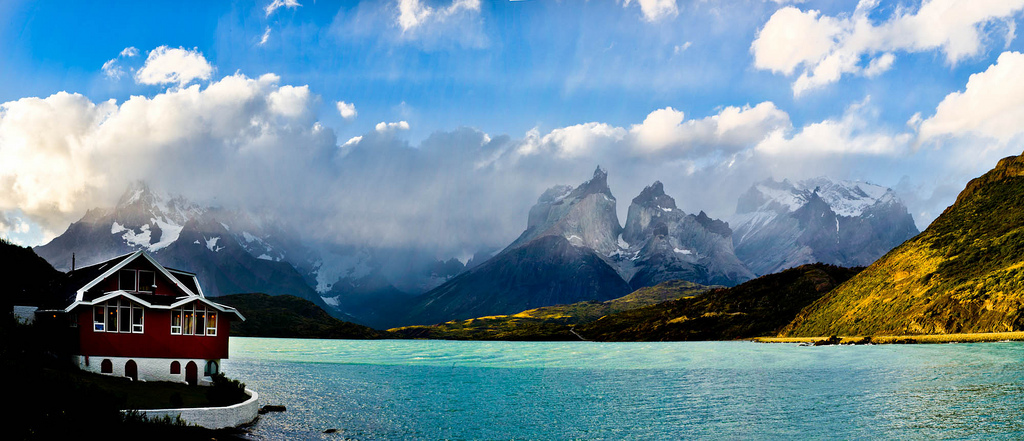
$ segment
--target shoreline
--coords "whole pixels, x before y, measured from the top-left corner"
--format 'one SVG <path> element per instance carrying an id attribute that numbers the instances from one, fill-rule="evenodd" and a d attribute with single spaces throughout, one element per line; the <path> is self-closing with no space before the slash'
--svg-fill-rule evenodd
<path id="1" fill-rule="evenodd" d="M 854 336 L 840 336 L 838 344 L 842 345 L 865 344 L 926 344 L 994 342 L 1009 341 L 1024 341 L 1024 331 L 1014 331 L 1011 332 L 973 333 L 902 335 Z M 832 337 L 819 336 L 815 337 L 756 337 L 748 340 L 761 343 L 792 343 L 813 344 L 827 341 Z"/>

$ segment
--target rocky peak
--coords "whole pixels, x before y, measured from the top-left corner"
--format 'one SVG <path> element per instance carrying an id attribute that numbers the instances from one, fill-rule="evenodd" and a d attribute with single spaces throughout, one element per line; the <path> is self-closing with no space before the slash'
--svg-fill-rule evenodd
<path id="1" fill-rule="evenodd" d="M 617 250 L 617 239 L 622 230 L 616 214 L 616 202 L 607 184 L 607 172 L 599 167 L 595 171 L 593 177 L 570 191 L 569 186 L 556 186 L 544 192 L 530 211 L 527 228 L 518 239 L 505 250 L 517 248 L 539 237 L 555 235 L 565 237 L 572 245 L 586 247 L 599 251 L 603 256 Z"/>
<path id="2" fill-rule="evenodd" d="M 727 238 L 733 234 L 727 222 L 717 219 L 713 219 L 706 215 L 705 211 L 701 211 L 694 219 L 707 230 L 712 233 L 720 235 Z"/>
<path id="3" fill-rule="evenodd" d="M 664 191 L 663 184 L 659 181 L 655 181 L 653 184 L 644 188 L 639 195 L 632 200 L 632 204 L 657 208 L 673 210 L 677 209 L 676 204 L 673 198 L 667 195 Z"/>

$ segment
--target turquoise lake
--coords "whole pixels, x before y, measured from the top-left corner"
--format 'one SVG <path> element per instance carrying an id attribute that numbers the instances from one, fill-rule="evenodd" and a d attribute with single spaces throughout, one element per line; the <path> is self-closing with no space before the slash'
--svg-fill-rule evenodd
<path id="1" fill-rule="evenodd" d="M 371 341 L 231 338 L 231 358 L 223 363 L 223 372 L 259 392 L 262 404 L 283 404 L 288 411 L 263 415 L 250 431 L 258 439 L 536 440 L 543 439 L 621 440 L 625 439 L 1024 439 L 1024 343 L 1005 343 L 807 347 L 798 345 L 739 342 L 597 343 L 591 342 L 478 342 L 395 340 Z"/>

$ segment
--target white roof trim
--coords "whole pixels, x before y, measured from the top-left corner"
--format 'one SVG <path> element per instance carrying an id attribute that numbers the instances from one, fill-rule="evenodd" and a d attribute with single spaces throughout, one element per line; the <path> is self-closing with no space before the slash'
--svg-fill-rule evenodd
<path id="1" fill-rule="evenodd" d="M 64 312 L 69 312 L 80 306 L 90 306 L 100 304 L 117 297 L 125 297 L 146 307 L 152 309 L 159 309 L 168 310 L 177 308 L 187 303 L 194 301 L 199 301 L 222 312 L 235 314 L 244 321 L 244 317 L 237 309 L 217 303 L 205 298 L 196 296 L 184 297 L 170 305 L 155 305 L 125 291 L 121 290 L 107 292 L 91 301 L 77 300 L 65 309 Z"/>
<path id="2" fill-rule="evenodd" d="M 191 296 L 202 297 L 189 289 L 165 268 L 143 250 L 138 250 L 91 281 L 81 288 L 76 291 L 76 296 L 74 304 L 84 301 L 84 293 L 96 285 L 103 280 L 109 277 L 140 256 L 143 256 L 150 262 L 163 274 L 185 292 Z M 122 255 L 109 260 L 120 258 Z M 198 279 L 195 286 L 199 286 Z"/>

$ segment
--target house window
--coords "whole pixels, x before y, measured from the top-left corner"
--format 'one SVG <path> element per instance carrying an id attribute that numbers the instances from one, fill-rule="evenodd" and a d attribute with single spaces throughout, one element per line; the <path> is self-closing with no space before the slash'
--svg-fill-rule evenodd
<path id="1" fill-rule="evenodd" d="M 170 365 L 170 374 L 175 375 L 180 375 L 181 373 L 181 366 L 180 362 L 176 361 L 173 361 Z"/>
<path id="2" fill-rule="evenodd" d="M 184 319 L 183 324 L 183 335 L 192 335 L 194 332 L 194 312 L 193 307 L 194 306 L 190 305 L 182 309 Z"/>
<path id="3" fill-rule="evenodd" d="M 106 308 L 106 328 L 107 332 L 118 332 L 118 314 L 117 301 L 115 300 L 107 303 Z"/>
<path id="4" fill-rule="evenodd" d="M 137 305 L 132 305 L 132 333 L 144 333 L 144 311 L 142 307 Z"/>
<path id="5" fill-rule="evenodd" d="M 105 331 L 105 305 L 97 305 L 93 307 L 94 327 L 94 331 L 101 332 Z"/>
<path id="6" fill-rule="evenodd" d="M 206 324 L 205 315 L 205 308 L 195 308 L 195 325 L 194 334 L 200 336 L 205 335 L 205 322 Z"/>
<path id="7" fill-rule="evenodd" d="M 171 313 L 171 335 L 179 335 L 216 336 L 218 315 L 216 310 L 193 304 L 172 310 Z"/>
<path id="8" fill-rule="evenodd" d="M 144 319 L 145 311 L 140 305 L 136 305 L 126 299 L 113 299 L 104 304 L 93 306 L 93 321 L 94 331 L 99 332 L 126 333 L 144 333 Z"/>
<path id="9" fill-rule="evenodd" d="M 209 336 L 217 336 L 217 312 L 213 311 L 207 311 L 206 330 L 206 334 Z"/>
<path id="10" fill-rule="evenodd" d="M 182 327 L 183 311 L 180 309 L 173 309 L 171 316 L 171 334 L 176 335 L 182 334 Z"/>
<path id="11" fill-rule="evenodd" d="M 132 310 L 130 302 L 126 301 L 121 301 L 118 309 L 120 318 L 118 332 L 125 333 L 130 333 L 132 330 Z"/>
<path id="12" fill-rule="evenodd" d="M 219 366 L 216 360 L 209 360 L 206 364 L 204 371 L 204 376 L 210 376 L 219 373 Z"/>
<path id="13" fill-rule="evenodd" d="M 113 368 L 112 361 L 109 359 L 103 359 L 101 363 L 101 373 L 108 374 L 112 374 L 113 372 Z"/>
<path id="14" fill-rule="evenodd" d="M 126 291 L 137 291 L 136 270 L 123 269 L 119 271 L 119 289 Z"/>
<path id="15" fill-rule="evenodd" d="M 138 270 L 138 291 L 150 293 L 154 292 L 156 284 L 155 273 L 152 271 Z"/>

